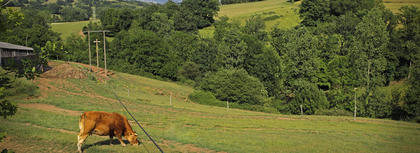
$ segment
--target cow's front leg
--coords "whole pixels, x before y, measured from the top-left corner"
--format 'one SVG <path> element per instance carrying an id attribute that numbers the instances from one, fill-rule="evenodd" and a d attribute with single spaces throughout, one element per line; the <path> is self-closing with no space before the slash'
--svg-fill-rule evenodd
<path id="1" fill-rule="evenodd" d="M 112 144 L 113 138 L 113 136 L 112 135 L 108 136 L 110 137 L 110 145 L 114 145 Z"/>
<path id="2" fill-rule="evenodd" d="M 85 141 L 88 136 L 88 134 L 79 134 L 78 137 L 78 141 L 77 145 L 78 149 L 79 152 L 82 153 L 82 145 L 84 141 Z"/>
<path id="3" fill-rule="evenodd" d="M 126 146 L 127 145 L 123 142 L 122 137 L 123 136 L 117 136 L 119 141 L 120 141 L 120 142 L 122 146 Z"/>

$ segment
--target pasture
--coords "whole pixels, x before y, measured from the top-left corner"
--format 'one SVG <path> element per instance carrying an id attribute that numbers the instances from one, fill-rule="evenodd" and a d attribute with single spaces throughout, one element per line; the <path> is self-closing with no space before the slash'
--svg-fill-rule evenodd
<path id="1" fill-rule="evenodd" d="M 0 118 L 0 132 L 6 132 L 7 136 L 0 144 L 0 150 L 7 148 L 16 152 L 77 152 L 76 145 L 79 115 L 84 111 L 104 111 L 121 113 L 131 119 L 119 104 L 113 93 L 124 103 L 149 133 L 155 139 L 165 152 L 332 152 L 420 152 L 420 124 L 416 123 L 378 119 L 358 118 L 355 122 L 352 117 L 310 116 L 272 114 L 209 106 L 197 104 L 187 99 L 188 95 L 195 90 L 190 87 L 181 85 L 171 82 L 166 82 L 123 73 L 111 72 L 108 78 L 104 76 L 102 69 L 96 70 L 92 73 L 88 71 L 88 66 L 84 64 L 53 61 L 49 64 L 54 68 L 43 74 L 35 80 L 41 93 L 35 97 L 20 97 L 13 100 L 19 107 L 18 113 L 14 116 L 7 119 Z M 122 147 L 114 137 L 113 146 L 109 146 L 109 138 L 91 135 L 84 144 L 85 152 L 158 152 L 151 142 L 133 122 L 132 128 L 137 132 L 142 143 L 140 146 L 132 146 Z M 172 105 L 168 102 L 172 94 Z"/>
<path id="2" fill-rule="evenodd" d="M 290 3 L 285 0 L 266 0 L 264 1 L 256 2 L 224 5 L 220 6 L 220 10 L 218 13 L 218 17 L 226 16 L 229 17 L 230 21 L 238 23 L 242 25 L 246 24 L 246 20 L 255 15 L 260 15 L 265 22 L 267 31 L 271 31 L 272 27 L 277 27 L 283 29 L 287 29 L 296 26 L 300 21 L 298 11 L 300 2 L 294 3 L 295 4 Z M 214 27 L 212 26 L 200 30 L 199 32 L 201 36 L 206 37 L 212 37 L 214 29 Z"/>
<path id="3" fill-rule="evenodd" d="M 82 28 L 83 30 L 83 27 L 88 25 L 89 23 L 90 22 L 97 22 L 100 20 L 90 20 L 92 21 L 85 21 L 71 22 L 67 22 L 53 23 L 51 24 L 52 30 L 61 34 L 61 36 L 60 37 L 65 40 L 68 37 L 72 34 L 81 35 L 83 35 Z"/>
<path id="4" fill-rule="evenodd" d="M 420 0 L 383 0 L 385 6 L 391 10 L 391 11 L 395 13 L 399 13 L 399 9 L 403 6 L 412 5 L 416 6 L 420 8 Z"/>

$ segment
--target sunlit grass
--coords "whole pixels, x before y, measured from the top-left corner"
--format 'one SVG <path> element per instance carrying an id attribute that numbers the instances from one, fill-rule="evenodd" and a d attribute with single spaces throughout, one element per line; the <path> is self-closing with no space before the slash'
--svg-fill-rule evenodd
<path id="1" fill-rule="evenodd" d="M 65 39 L 71 35 L 71 34 L 82 35 L 83 35 L 82 28 L 87 25 L 90 23 L 88 22 L 97 22 L 100 20 L 92 20 L 90 21 L 85 21 L 71 22 L 67 22 L 53 23 L 51 24 L 52 30 L 61 34 L 61 38 L 64 39 Z"/>
<path id="2" fill-rule="evenodd" d="M 191 152 L 192 150 L 183 151 L 180 147 L 184 144 L 192 144 L 197 147 L 215 151 L 236 152 L 420 152 L 420 124 L 388 120 L 360 118 L 355 121 L 350 117 L 307 116 L 272 114 L 210 106 L 200 105 L 185 99 L 195 89 L 170 82 L 165 82 L 143 77 L 116 72 L 106 83 L 85 79 L 70 79 L 48 83 L 55 88 L 50 88 L 47 96 L 34 99 L 21 99 L 16 101 L 20 103 L 40 103 L 53 105 L 60 108 L 82 112 L 96 110 L 121 113 L 131 120 L 128 114 L 123 110 L 114 94 L 124 103 L 136 118 L 158 142 L 166 152 Z M 25 140 L 35 138 L 38 142 L 56 146 L 69 153 L 76 150 L 76 134 L 78 130 L 78 115 L 70 115 L 51 111 L 25 108 L 20 108 L 18 114 L 6 120 L 0 118 L 0 128 L 7 131 L 8 136 L 19 137 L 19 143 L 28 145 L 32 142 Z M 107 137 L 91 136 L 86 143 L 89 147 L 85 152 L 157 152 L 153 145 L 137 126 L 132 124 L 134 130 L 138 132 L 149 150 L 147 151 L 142 147 L 129 147 L 125 148 L 118 145 L 92 145 L 109 140 Z M 32 148 L 40 152 L 50 152 L 56 150 L 41 149 L 45 144 Z M 74 133 L 57 132 L 56 129 L 63 129 Z M 172 92 L 172 105 L 168 102 Z M 56 143 L 54 137 L 58 137 Z"/>

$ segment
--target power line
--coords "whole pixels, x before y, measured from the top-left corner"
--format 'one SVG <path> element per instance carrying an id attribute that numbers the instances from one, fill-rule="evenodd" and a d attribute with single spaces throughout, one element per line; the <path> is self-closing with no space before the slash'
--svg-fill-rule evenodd
<path id="1" fill-rule="evenodd" d="M 146 131 L 138 122 L 134 117 L 128 110 L 126 106 L 122 103 L 116 94 L 112 91 L 111 91 L 117 99 L 122 106 L 126 111 L 132 118 L 143 131 L 149 138 L 151 140 L 161 153 L 164 153 L 162 149 L 159 146 Z"/>

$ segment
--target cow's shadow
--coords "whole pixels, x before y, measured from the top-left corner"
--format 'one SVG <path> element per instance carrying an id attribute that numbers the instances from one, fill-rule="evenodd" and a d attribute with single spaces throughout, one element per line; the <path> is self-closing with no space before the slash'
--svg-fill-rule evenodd
<path id="1" fill-rule="evenodd" d="M 112 142 L 109 138 L 108 140 L 99 141 L 92 144 L 84 144 L 82 148 L 82 150 L 85 150 L 91 147 L 96 146 L 101 146 L 106 145 L 110 146 L 110 144 L 114 145 L 115 146 L 121 146 L 121 144 L 118 139 L 113 139 Z M 127 140 L 123 140 L 123 141 L 127 146 L 130 145 L 129 141 Z"/>

